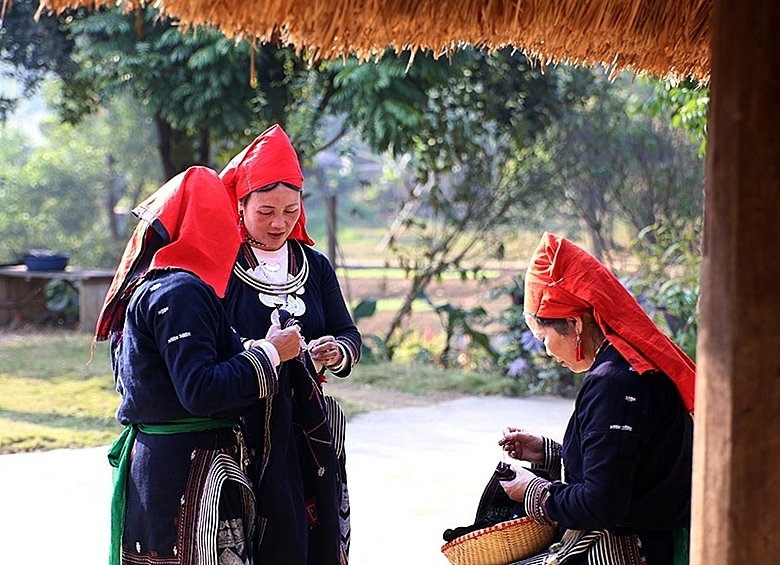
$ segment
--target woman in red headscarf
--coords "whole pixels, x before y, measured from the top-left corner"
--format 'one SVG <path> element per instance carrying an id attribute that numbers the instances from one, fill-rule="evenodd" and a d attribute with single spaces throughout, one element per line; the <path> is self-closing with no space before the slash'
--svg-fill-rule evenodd
<path id="1" fill-rule="evenodd" d="M 238 210 L 243 240 L 224 301 L 230 320 L 241 336 L 262 335 L 276 320 L 299 327 L 306 344 L 300 363 L 283 364 L 278 393 L 253 410 L 248 419 L 250 444 L 258 456 L 253 477 L 258 503 L 258 513 L 262 526 L 256 561 L 262 563 L 345 565 L 347 561 L 350 532 L 344 449 L 345 417 L 335 400 L 324 395 L 321 387 L 326 370 L 337 377 L 346 377 L 360 357 L 361 337 L 347 307 L 334 270 L 327 258 L 315 248 L 306 231 L 302 193 L 303 177 L 296 152 L 283 129 L 275 124 L 260 135 L 227 165 L 220 175 L 234 198 L 232 207 Z M 325 428 L 332 434 L 328 444 L 310 442 L 310 430 Z M 336 465 L 326 464 L 330 457 L 337 457 Z"/>
<path id="2" fill-rule="evenodd" d="M 249 463 L 241 418 L 251 406 L 279 389 L 275 365 L 297 356 L 301 346 L 298 328 L 272 328 L 265 338 L 244 349 L 219 300 L 225 293 L 233 262 L 224 255 L 239 248 L 240 240 L 229 205 L 229 197 L 215 171 L 195 166 L 169 181 L 134 211 L 141 220 L 125 250 L 97 323 L 96 340 L 111 339 L 111 353 L 117 391 L 123 396 L 115 417 L 126 428 L 111 448 L 109 459 L 116 468 L 112 508 L 111 565 L 127 564 L 164 565 L 201 565 L 205 563 L 251 564 L 256 511 L 247 472 Z"/>
<path id="3" fill-rule="evenodd" d="M 516 465 L 516 479 L 502 483 L 509 496 L 524 505 L 526 513 L 538 522 L 556 524 L 564 531 L 561 545 L 554 546 L 559 564 L 668 565 L 687 562 L 687 536 L 690 517 L 691 473 L 695 366 L 683 351 L 664 335 L 615 276 L 595 258 L 565 238 L 545 233 L 529 264 L 526 275 L 524 305 L 526 321 L 534 336 L 544 343 L 548 354 L 576 373 L 586 372 L 562 444 L 519 428 L 506 428 L 499 443 L 512 458 L 532 463 L 533 472 Z M 524 565 L 541 564 L 551 556 L 547 553 L 521 561 Z M 561 476 L 562 464 L 565 468 L 565 481 Z"/>

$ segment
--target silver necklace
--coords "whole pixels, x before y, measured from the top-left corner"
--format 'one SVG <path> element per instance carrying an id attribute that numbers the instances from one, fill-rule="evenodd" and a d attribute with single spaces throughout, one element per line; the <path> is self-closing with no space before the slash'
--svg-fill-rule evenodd
<path id="1" fill-rule="evenodd" d="M 295 317 L 302 315 L 306 310 L 305 302 L 299 297 L 305 292 L 304 286 L 308 279 L 309 271 L 308 259 L 300 243 L 294 240 L 290 240 L 295 242 L 301 251 L 302 263 L 300 271 L 295 275 L 288 274 L 286 280 L 282 282 L 275 282 L 258 278 L 254 269 L 245 269 L 237 263 L 234 266 L 233 273 L 241 280 L 251 288 L 257 291 L 260 302 L 271 308 L 283 308 Z M 276 264 L 276 273 L 281 268 L 281 264 Z"/>

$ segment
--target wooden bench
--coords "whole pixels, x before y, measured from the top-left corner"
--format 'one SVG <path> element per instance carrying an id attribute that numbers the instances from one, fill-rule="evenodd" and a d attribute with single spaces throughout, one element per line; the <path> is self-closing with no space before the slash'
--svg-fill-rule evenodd
<path id="1" fill-rule="evenodd" d="M 0 327 L 20 322 L 29 323 L 42 323 L 47 317 L 45 286 L 53 280 L 63 280 L 73 283 L 79 293 L 79 327 L 81 331 L 93 332 L 106 294 L 114 275 L 113 270 L 71 267 L 58 271 L 44 271 L 30 270 L 24 265 L 0 266 Z"/>

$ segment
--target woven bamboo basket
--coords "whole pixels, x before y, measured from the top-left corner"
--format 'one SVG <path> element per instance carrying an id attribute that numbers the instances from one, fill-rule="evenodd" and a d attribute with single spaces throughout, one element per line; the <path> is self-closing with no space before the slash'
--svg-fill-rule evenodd
<path id="1" fill-rule="evenodd" d="M 443 545 L 441 551 L 453 565 L 505 565 L 541 552 L 551 544 L 557 527 L 537 523 L 528 517 L 521 517 L 468 533 Z"/>

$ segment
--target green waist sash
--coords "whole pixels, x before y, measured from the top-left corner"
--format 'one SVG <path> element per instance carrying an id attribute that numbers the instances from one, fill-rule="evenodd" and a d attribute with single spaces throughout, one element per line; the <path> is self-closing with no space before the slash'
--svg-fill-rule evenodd
<path id="1" fill-rule="evenodd" d="M 687 565 L 689 562 L 689 540 L 690 532 L 689 528 L 679 528 L 674 530 L 673 529 L 674 551 L 674 565 Z"/>
<path id="2" fill-rule="evenodd" d="M 109 565 L 121 565 L 121 539 L 123 531 L 126 505 L 126 485 L 129 468 L 131 450 L 138 432 L 156 435 L 164 435 L 199 432 L 219 428 L 232 427 L 239 422 L 233 419 L 189 418 L 164 423 L 148 424 L 128 424 L 111 445 L 108 455 L 109 462 L 113 468 L 113 489 L 111 501 L 111 537 Z"/>

